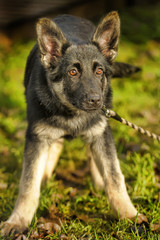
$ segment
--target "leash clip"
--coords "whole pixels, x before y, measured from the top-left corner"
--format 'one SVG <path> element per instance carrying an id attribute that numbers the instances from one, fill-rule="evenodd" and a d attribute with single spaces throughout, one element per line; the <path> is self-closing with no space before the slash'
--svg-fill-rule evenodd
<path id="1" fill-rule="evenodd" d="M 105 109 L 107 108 L 103 105 L 102 109 L 104 112 L 106 117 L 109 118 L 111 117 L 111 114 L 109 109 Z"/>

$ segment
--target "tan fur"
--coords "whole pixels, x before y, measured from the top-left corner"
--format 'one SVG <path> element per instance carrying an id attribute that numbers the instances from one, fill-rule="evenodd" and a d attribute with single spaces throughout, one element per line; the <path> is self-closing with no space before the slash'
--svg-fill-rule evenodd
<path id="1" fill-rule="evenodd" d="M 11 216 L 10 217 L 5 223 L 1 232 L 2 236 L 6 234 L 7 231 L 8 233 L 10 228 L 10 230 L 13 228 L 18 225 L 19 229 L 22 225 L 22 230 L 27 227 L 28 227 L 38 206 L 39 200 L 41 182 L 44 172 L 45 166 L 48 156 L 48 147 L 46 146 L 41 148 L 41 151 L 35 162 L 34 168 L 32 170 L 32 176 L 31 178 L 28 174 L 28 182 L 24 181 L 26 180 L 26 170 L 25 161 L 24 161 L 22 174 L 20 184 L 20 189 L 18 198 L 14 209 Z"/>
<path id="2" fill-rule="evenodd" d="M 92 150 L 92 159 L 95 163 L 94 165 L 92 162 L 92 173 L 95 184 L 96 184 L 101 186 L 102 184 L 101 179 L 98 172 L 100 172 L 104 182 L 104 189 L 108 197 L 109 202 L 111 205 L 116 217 L 125 218 L 132 218 L 136 216 L 137 212 L 130 199 L 127 192 L 124 180 L 124 177 L 122 173 L 120 168 L 119 161 L 116 156 L 113 160 L 114 162 L 114 173 L 112 173 L 112 167 L 110 159 L 107 159 L 105 153 L 104 147 L 104 142 L 97 138 L 97 139 Z M 115 178 L 114 174 L 116 174 Z M 97 167 L 98 169 L 95 168 Z"/>
<path id="3" fill-rule="evenodd" d="M 113 210 L 115 213 L 116 217 L 120 217 L 122 219 L 128 217 L 126 218 L 131 218 L 131 219 L 135 217 L 137 213 L 137 211 L 132 204 L 127 192 L 126 188 L 123 174 L 121 172 L 119 164 L 119 162 L 117 159 L 117 164 L 116 164 L 120 177 L 119 184 L 120 182 L 120 187 L 119 189 L 115 188 L 115 184 L 110 180 L 112 179 L 111 177 L 107 177 L 107 185 L 105 188 L 103 179 L 95 163 L 91 152 L 89 148 L 88 149 L 88 155 L 90 159 L 90 164 L 92 179 L 93 179 L 93 183 L 96 189 L 101 190 L 105 189 L 109 201 L 111 205 Z"/>
<path id="4" fill-rule="evenodd" d="M 103 190 L 104 188 L 104 182 L 102 176 L 101 176 L 99 171 L 95 163 L 91 152 L 88 146 L 87 151 L 87 155 L 89 159 L 90 165 L 90 169 L 92 178 L 93 184 L 96 190 Z"/>
<path id="5" fill-rule="evenodd" d="M 87 135 L 87 140 L 88 142 L 92 142 L 93 137 L 97 137 L 101 135 L 101 133 L 102 135 L 108 123 L 107 122 L 105 117 L 102 117 L 100 122 L 89 129 L 83 133 L 82 132 L 82 137 L 83 135 L 84 134 L 86 137 Z"/>
<path id="6" fill-rule="evenodd" d="M 107 186 L 105 190 L 107 194 L 109 202 L 114 212 L 116 217 L 122 219 L 127 218 L 132 219 L 137 215 L 137 211 L 135 207 L 133 205 L 128 195 L 125 184 L 124 179 L 124 177 L 121 173 L 121 179 L 120 183 L 121 185 L 119 189 L 115 188 L 115 184 L 114 186 L 113 182 L 109 181 L 110 180 L 108 177 L 108 182 Z"/>
<path id="7" fill-rule="evenodd" d="M 52 146 L 49 147 L 48 156 L 48 160 L 47 158 L 44 174 L 43 179 L 46 180 L 50 179 L 51 176 L 58 162 L 63 146 L 63 139 L 59 139 L 58 141 L 50 145 Z"/>
<path id="8" fill-rule="evenodd" d="M 66 134 L 68 133 L 64 131 L 64 130 L 50 126 L 44 122 L 43 122 L 36 124 L 34 127 L 34 131 L 37 136 L 38 134 L 39 139 L 45 140 L 49 142 L 50 143 L 52 143 L 60 138 Z"/>

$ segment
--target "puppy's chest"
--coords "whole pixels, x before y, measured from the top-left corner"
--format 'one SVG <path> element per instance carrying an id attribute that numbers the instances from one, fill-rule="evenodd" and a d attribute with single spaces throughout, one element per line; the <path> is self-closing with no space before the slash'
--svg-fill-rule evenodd
<path id="1" fill-rule="evenodd" d="M 54 116 L 51 120 L 51 124 L 54 128 L 55 127 L 62 129 L 66 132 L 67 135 L 71 135 L 73 137 L 77 137 L 77 136 L 82 134 L 85 131 L 89 130 L 92 126 L 97 125 L 100 120 L 102 118 L 95 114 L 95 116 L 90 115 L 88 116 L 85 115 L 75 116 L 71 118 L 61 117 Z"/>
<path id="2" fill-rule="evenodd" d="M 90 135 L 99 134 L 99 131 L 103 131 L 106 125 L 106 121 L 105 121 L 103 116 L 98 116 L 98 115 L 93 117 L 93 116 L 88 118 L 84 116 L 78 117 L 76 116 L 72 118 L 68 118 L 57 116 L 55 116 L 45 121 L 38 123 L 36 127 L 35 126 L 35 131 L 41 139 L 46 140 L 53 141 L 58 139 L 59 138 L 63 137 L 69 139 L 76 138 L 74 137 L 80 136 L 84 136 Z"/>

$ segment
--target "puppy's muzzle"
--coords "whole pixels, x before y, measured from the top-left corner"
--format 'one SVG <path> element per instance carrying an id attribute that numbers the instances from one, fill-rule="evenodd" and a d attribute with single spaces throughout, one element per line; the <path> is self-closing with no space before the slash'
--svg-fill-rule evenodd
<path id="1" fill-rule="evenodd" d="M 86 109 L 92 109 L 90 110 L 99 109 L 102 105 L 102 99 L 101 95 L 100 95 L 96 93 L 91 93 L 93 94 L 87 94 L 86 99 L 85 97 L 85 102 L 84 104 Z"/>

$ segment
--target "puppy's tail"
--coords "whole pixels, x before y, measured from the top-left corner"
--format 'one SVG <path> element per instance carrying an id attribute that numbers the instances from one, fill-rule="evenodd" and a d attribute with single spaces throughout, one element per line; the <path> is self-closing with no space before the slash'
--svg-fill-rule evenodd
<path id="1" fill-rule="evenodd" d="M 112 69 L 113 73 L 112 77 L 115 78 L 127 77 L 131 75 L 140 71 L 141 71 L 141 68 L 136 66 L 121 62 L 115 62 L 113 63 L 113 67 Z"/>

